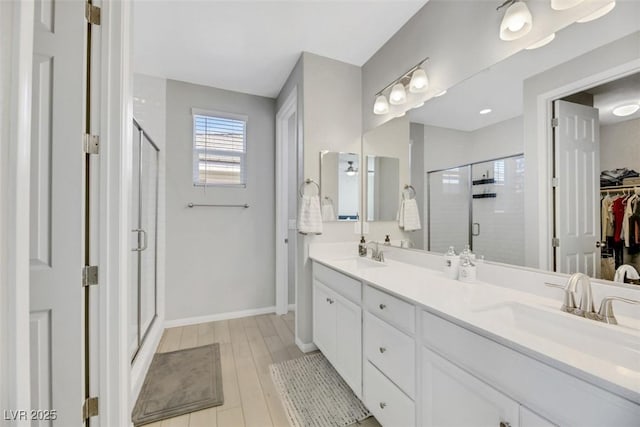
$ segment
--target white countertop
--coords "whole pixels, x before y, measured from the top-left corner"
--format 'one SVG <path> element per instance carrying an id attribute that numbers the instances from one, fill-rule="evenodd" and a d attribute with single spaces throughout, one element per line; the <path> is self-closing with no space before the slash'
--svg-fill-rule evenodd
<path id="1" fill-rule="evenodd" d="M 442 272 L 394 260 L 385 261 L 386 267 L 372 268 L 356 268 L 352 255 L 313 253 L 309 256 L 315 261 L 421 306 L 425 309 L 470 330 L 567 373 L 640 404 L 640 321 L 625 319 L 625 323 L 634 326 L 610 325 L 579 317 L 559 311 L 559 301 L 483 282 L 466 283 L 446 278 Z M 512 312 L 500 307 L 514 307 L 516 314 L 530 312 L 542 315 L 543 321 L 528 323 L 538 330 L 533 332 L 518 326 Z M 562 325 L 568 325 L 572 333 L 564 336 L 568 339 L 564 342 Z M 592 347 L 594 351 L 584 350 Z"/>

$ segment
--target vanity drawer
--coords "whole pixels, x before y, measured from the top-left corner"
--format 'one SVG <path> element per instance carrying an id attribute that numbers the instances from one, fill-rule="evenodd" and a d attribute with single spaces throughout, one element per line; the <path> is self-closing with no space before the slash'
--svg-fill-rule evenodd
<path id="1" fill-rule="evenodd" d="M 415 398 L 415 378 L 416 374 L 415 363 L 415 340 L 399 330 L 366 311 L 365 316 L 365 354 L 368 360 L 373 364 L 412 398 Z"/>
<path id="2" fill-rule="evenodd" d="M 408 427 L 416 425 L 415 418 L 415 403 L 407 396 L 370 363 L 366 362 L 364 369 L 364 403 L 382 426 L 397 427 Z"/>
<path id="3" fill-rule="evenodd" d="M 313 266 L 313 273 L 314 279 L 322 283 L 357 304 L 361 304 L 361 282 L 318 263 L 314 261 Z"/>
<path id="4" fill-rule="evenodd" d="M 370 286 L 365 286 L 365 305 L 370 312 L 408 332 L 411 334 L 415 334 L 415 306 L 393 296 L 378 290 Z"/>

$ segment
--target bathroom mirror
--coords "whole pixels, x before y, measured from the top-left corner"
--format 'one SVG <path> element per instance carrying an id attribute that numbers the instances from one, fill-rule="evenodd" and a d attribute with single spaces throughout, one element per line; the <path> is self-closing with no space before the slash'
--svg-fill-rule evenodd
<path id="1" fill-rule="evenodd" d="M 365 184 L 366 188 L 366 221 L 392 221 L 396 219 L 400 194 L 399 172 L 400 168 L 399 159 L 390 157 L 368 155 L 366 158 L 366 180 Z"/>
<path id="2" fill-rule="evenodd" d="M 320 155 L 320 177 L 322 218 L 324 222 L 335 221 L 357 221 L 359 217 L 360 183 L 359 178 L 360 163 L 358 154 L 352 153 L 322 151 Z"/>
<path id="3" fill-rule="evenodd" d="M 640 101 L 637 74 L 639 22 L 629 19 L 631 4 L 621 2 L 607 17 L 585 24 L 574 24 L 558 32 L 550 44 L 534 50 L 523 50 L 458 84 L 440 96 L 431 98 L 422 106 L 380 126 L 396 133 L 383 132 L 389 149 L 404 147 L 411 153 L 406 163 L 415 187 L 421 184 L 424 197 L 418 204 L 425 223 L 422 232 L 408 236 L 418 249 L 442 252 L 452 243 L 459 252 L 464 244 L 471 244 L 475 252 L 487 260 L 515 265 L 544 268 L 561 272 L 582 271 L 596 278 L 613 279 L 604 274 L 604 265 L 611 249 L 594 245 L 592 252 L 584 254 L 583 260 L 591 259 L 589 267 L 582 261 L 571 262 L 571 255 L 552 247 L 552 234 L 559 223 L 558 191 L 554 196 L 551 179 L 545 182 L 544 177 L 564 169 L 551 163 L 552 149 L 541 154 L 540 145 L 548 143 L 553 128 L 539 130 L 549 104 L 544 103 L 545 91 L 575 86 L 575 91 L 560 94 L 557 99 L 599 110 L 597 120 L 600 141 L 599 166 L 590 172 L 595 182 L 602 171 L 625 167 L 640 172 L 640 152 L 637 148 L 640 129 L 640 111 L 626 117 L 614 117 L 611 113 L 614 107 L 625 99 Z M 603 55 L 635 55 L 636 69 L 631 64 L 616 77 L 610 73 L 598 83 L 591 69 L 599 70 L 593 57 L 601 50 Z M 640 257 L 623 248 L 618 250 L 621 259 L 614 262 L 634 265 L 640 269 Z M 600 214 L 600 195 L 604 196 L 612 190 L 601 189 L 595 184 L 592 216 Z M 573 182 L 574 189 L 567 197 L 585 192 L 584 179 Z M 599 230 L 600 218 L 594 218 L 592 224 L 597 245 L 603 238 Z M 367 135 L 378 132 L 377 128 L 365 135 L 363 149 L 367 154 Z M 540 199 L 542 192 L 549 195 L 546 207 Z M 576 226 L 575 222 L 568 222 L 567 227 Z"/>

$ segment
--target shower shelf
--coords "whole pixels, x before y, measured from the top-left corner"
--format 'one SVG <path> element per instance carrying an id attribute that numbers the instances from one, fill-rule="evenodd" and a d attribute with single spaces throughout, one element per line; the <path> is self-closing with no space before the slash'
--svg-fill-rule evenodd
<path id="1" fill-rule="evenodd" d="M 473 198 L 475 199 L 486 198 L 496 198 L 498 194 L 494 193 L 483 193 L 481 194 L 473 194 Z"/>
<path id="2" fill-rule="evenodd" d="M 490 184 L 495 183 L 495 179 L 493 178 L 482 178 L 484 179 L 474 180 L 472 182 L 473 185 L 477 185 Z"/>

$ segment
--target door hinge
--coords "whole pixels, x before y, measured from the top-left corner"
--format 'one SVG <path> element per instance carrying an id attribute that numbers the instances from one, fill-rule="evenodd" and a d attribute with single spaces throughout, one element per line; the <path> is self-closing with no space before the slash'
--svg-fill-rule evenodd
<path id="1" fill-rule="evenodd" d="M 552 239 L 552 247 L 559 247 L 560 245 L 560 239 L 556 237 L 555 237 L 553 238 Z"/>
<path id="2" fill-rule="evenodd" d="M 552 127 L 556 127 L 559 125 L 559 121 L 558 118 L 552 118 L 551 121 L 551 125 Z"/>
<path id="3" fill-rule="evenodd" d="M 101 25 L 101 11 L 100 7 L 92 5 L 91 3 L 87 2 L 86 4 L 85 15 L 86 19 L 90 24 L 95 25 Z"/>
<path id="4" fill-rule="evenodd" d="M 83 139 L 83 149 L 86 154 L 99 154 L 100 144 L 100 139 L 99 135 L 84 134 Z"/>
<path id="5" fill-rule="evenodd" d="M 558 187 L 558 178 L 554 177 L 553 179 L 552 177 L 552 187 L 554 188 Z"/>
<path id="6" fill-rule="evenodd" d="M 99 415 L 98 406 L 98 397 L 90 397 L 85 399 L 82 407 L 83 419 L 87 419 Z"/>
<path id="7" fill-rule="evenodd" d="M 82 277 L 82 283 L 83 287 L 86 287 L 98 284 L 98 266 L 85 265 L 83 268 Z"/>

